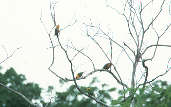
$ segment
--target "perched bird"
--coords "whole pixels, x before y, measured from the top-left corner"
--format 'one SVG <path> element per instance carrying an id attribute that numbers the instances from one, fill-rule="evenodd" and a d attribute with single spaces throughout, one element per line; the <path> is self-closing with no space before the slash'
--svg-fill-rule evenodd
<path id="1" fill-rule="evenodd" d="M 57 25 L 56 26 L 55 30 L 55 34 L 57 37 L 60 31 L 59 28 L 60 28 L 59 24 Z"/>
<path id="2" fill-rule="evenodd" d="M 91 91 L 91 88 L 87 87 L 89 88 L 86 88 L 87 91 Z"/>
<path id="3" fill-rule="evenodd" d="M 110 68 L 112 64 L 113 63 L 108 63 L 104 65 L 103 68 L 104 69 L 108 70 Z"/>
<path id="4" fill-rule="evenodd" d="M 88 87 L 87 89 L 86 87 L 86 91 L 89 95 L 94 96 L 93 90 L 92 89 Z"/>
<path id="5" fill-rule="evenodd" d="M 82 76 L 83 72 L 81 72 L 76 75 L 76 79 L 78 79 Z"/>

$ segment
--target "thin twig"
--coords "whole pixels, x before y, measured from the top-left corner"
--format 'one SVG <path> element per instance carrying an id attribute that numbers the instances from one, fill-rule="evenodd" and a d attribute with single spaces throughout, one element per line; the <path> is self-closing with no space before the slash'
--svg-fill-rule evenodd
<path id="1" fill-rule="evenodd" d="M 7 53 L 7 56 L 4 60 L 0 61 L 0 65 L 1 64 L 10 58 L 15 54 L 17 50 L 21 49 L 21 47 L 18 48 L 11 53 L 13 54 L 8 55 Z"/>
<path id="2" fill-rule="evenodd" d="M 133 54 L 135 57 L 135 52 L 124 42 L 123 41 L 125 47 L 126 46 Z"/>
<path id="3" fill-rule="evenodd" d="M 119 80 L 110 70 L 109 72 L 116 80 L 116 81 L 124 87 L 128 88 L 128 86 L 122 82 L 121 76 L 119 74 L 115 66 L 112 64 L 112 66 L 113 66 L 115 71 L 117 74 L 119 78 Z M 87 33 L 88 37 L 90 37 L 97 45 L 101 50 L 108 60 L 112 63 L 112 62 L 103 49 L 97 41 L 91 36 Z M 112 39 L 110 38 L 109 39 L 112 43 Z M 107 35 L 107 34 L 106 33 L 106 35 Z"/>
<path id="4" fill-rule="evenodd" d="M 144 30 L 144 34 L 147 32 L 150 27 L 158 17 L 162 11 L 164 3 L 165 3 L 165 0 L 163 0 L 162 4 L 161 4 L 159 12 L 157 14 L 148 25 L 146 29 Z"/>
<path id="5" fill-rule="evenodd" d="M 101 29 L 100 29 L 102 33 L 110 39 L 110 40 L 121 48 L 122 48 L 124 52 L 125 52 L 127 56 L 133 64 L 133 61 L 125 49 L 125 48 L 115 41 L 108 35 Z"/>
<path id="6" fill-rule="evenodd" d="M 70 48 L 78 52 L 79 53 L 80 53 L 84 56 L 89 59 L 93 66 L 94 71 L 96 69 L 95 66 L 95 65 L 92 59 L 87 55 L 81 51 L 75 48 L 76 47 L 67 46 Z"/>

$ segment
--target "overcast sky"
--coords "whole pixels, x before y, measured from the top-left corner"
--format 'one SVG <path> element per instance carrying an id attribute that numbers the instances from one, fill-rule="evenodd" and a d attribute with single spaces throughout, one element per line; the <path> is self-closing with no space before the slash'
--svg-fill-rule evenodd
<path id="1" fill-rule="evenodd" d="M 11 54 L 15 50 L 20 47 L 11 58 L 2 64 L 1 66 L 5 69 L 12 67 L 19 73 L 25 74 L 28 81 L 33 81 L 38 83 L 42 86 L 45 87 L 49 85 L 57 85 L 57 78 L 48 71 L 48 68 L 51 62 L 51 57 L 50 42 L 48 36 L 45 31 L 40 21 L 40 17 L 42 14 L 43 19 L 47 24 L 47 28 L 50 28 L 52 25 L 51 19 L 49 15 L 49 0 L 1 0 L 0 3 L 0 51 L 0 60 L 2 60 L 6 57 L 6 53 Z M 124 35 L 128 35 L 128 31 L 125 26 L 126 23 L 123 21 L 123 17 L 119 16 L 115 11 L 105 5 L 109 4 L 115 7 L 119 10 L 123 8 L 121 8 L 122 3 L 116 1 L 113 3 L 109 1 L 107 2 L 104 0 L 62 0 L 57 2 L 56 6 L 57 18 L 57 22 L 63 28 L 69 24 L 72 24 L 75 20 L 79 21 L 72 28 L 68 28 L 67 30 L 63 32 L 63 35 L 73 35 L 67 37 L 74 40 L 72 41 L 79 42 L 74 45 L 78 46 L 89 46 L 90 43 L 87 42 L 85 38 L 80 40 L 79 36 L 84 33 L 79 29 L 82 23 L 91 21 L 96 24 L 100 24 L 104 31 L 110 32 L 112 36 L 117 41 L 122 42 L 122 39 L 125 39 Z M 157 52 L 157 56 L 154 60 L 153 63 L 149 63 L 149 66 L 153 65 L 152 70 L 149 74 L 154 77 L 166 70 L 166 65 L 168 60 L 171 56 L 171 48 L 162 48 Z M 126 71 L 132 67 L 130 66 L 125 66 L 130 63 L 124 60 L 126 57 L 119 56 L 120 51 L 116 51 L 116 59 L 119 57 L 121 61 L 118 62 L 118 66 L 122 72 L 120 72 L 123 77 L 129 76 L 131 74 Z M 171 29 L 169 29 L 167 35 L 161 41 L 164 43 L 171 45 Z M 171 16 L 163 15 L 160 19 L 162 24 L 169 24 Z M 59 72 L 65 65 L 60 62 L 64 63 L 62 58 L 56 60 L 58 64 L 62 64 L 58 68 Z M 170 77 L 171 73 L 169 73 L 160 79 L 166 80 L 171 82 Z M 93 53 L 93 54 L 100 57 L 95 62 L 103 61 L 98 53 Z M 104 62 L 96 66 L 101 67 L 106 63 Z M 152 10 L 149 10 L 149 14 L 151 14 Z M 65 74 L 70 75 L 70 71 L 69 73 L 62 73 Z M 109 82 L 113 81 L 110 78 Z M 113 62 L 115 63 L 118 61 L 116 60 Z M 59 74 L 63 75 L 61 72 Z"/>

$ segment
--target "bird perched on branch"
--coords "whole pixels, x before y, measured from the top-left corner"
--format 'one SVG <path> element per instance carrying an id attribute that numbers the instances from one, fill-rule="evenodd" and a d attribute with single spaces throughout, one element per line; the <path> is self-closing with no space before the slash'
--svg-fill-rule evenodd
<path id="1" fill-rule="evenodd" d="M 60 28 L 59 24 L 57 25 L 56 26 L 55 30 L 55 34 L 57 37 L 60 31 L 59 28 Z"/>
<path id="2" fill-rule="evenodd" d="M 78 79 L 82 76 L 83 72 L 81 72 L 76 75 L 76 79 Z"/>
<path id="3" fill-rule="evenodd" d="M 92 89 L 88 87 L 87 89 L 86 87 L 86 91 L 89 95 L 94 96 L 93 90 Z"/>
<path id="4" fill-rule="evenodd" d="M 104 69 L 108 70 L 110 68 L 112 64 L 113 63 L 108 63 L 104 65 L 103 68 Z"/>
<path id="5" fill-rule="evenodd" d="M 88 87 L 88 88 L 85 89 L 88 91 L 90 91 L 92 89 Z"/>

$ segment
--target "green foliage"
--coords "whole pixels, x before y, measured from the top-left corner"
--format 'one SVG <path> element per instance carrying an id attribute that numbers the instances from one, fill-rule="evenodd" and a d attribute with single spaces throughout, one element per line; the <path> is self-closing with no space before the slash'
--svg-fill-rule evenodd
<path id="1" fill-rule="evenodd" d="M 47 89 L 48 94 L 50 91 L 51 93 L 54 88 L 53 86 L 52 86 L 48 86 L 48 91 Z"/>
<path id="2" fill-rule="evenodd" d="M 116 88 L 111 88 L 107 90 L 110 92 L 116 91 Z"/>
<path id="3" fill-rule="evenodd" d="M 144 107 L 142 106 L 147 107 L 171 107 L 171 85 L 168 85 L 166 81 L 157 81 L 152 83 L 152 87 L 151 85 L 145 87 L 145 89 L 139 88 L 135 93 L 135 89 L 128 89 L 126 92 L 127 95 L 128 93 L 129 92 L 134 92 L 135 98 L 135 107 Z M 120 90 L 119 93 L 120 95 L 117 100 L 113 100 L 112 103 L 113 105 L 117 105 L 118 104 L 122 107 L 128 107 L 130 105 L 132 97 L 130 96 L 126 98 L 128 99 L 124 100 L 122 94 L 123 96 L 123 90 Z"/>
<path id="4" fill-rule="evenodd" d="M 94 77 L 90 83 L 90 86 L 94 84 L 94 83 L 98 83 L 99 82 L 97 78 L 98 77 Z"/>
<path id="5" fill-rule="evenodd" d="M 67 80 L 59 79 L 59 83 L 62 85 L 67 82 L 69 82 Z"/>
<path id="6" fill-rule="evenodd" d="M 147 92 L 146 91 L 143 95 L 139 96 L 142 97 L 143 101 L 145 102 L 144 105 L 146 105 L 146 107 L 150 107 L 154 106 L 161 107 L 170 107 L 171 97 L 171 85 L 169 85 L 165 82 L 167 81 L 155 81 L 157 82 L 153 83 L 153 87 L 151 88 L 151 87 L 147 87 L 148 90 L 150 88 L 152 89 Z M 142 104 L 144 103 L 140 103 Z"/>
<path id="7" fill-rule="evenodd" d="M 12 68 L 8 69 L 5 73 L 5 74 L 0 73 L 0 83 L 2 83 L 10 88 L 11 88 L 21 93 L 26 96 L 29 100 L 36 100 L 41 98 L 40 96 L 41 92 L 41 88 L 37 85 L 39 84 L 31 83 L 24 83 L 26 79 L 24 75 L 20 74 L 17 74 L 15 70 Z M 29 107 L 29 105 L 24 99 L 10 91 L 4 88 L 0 87 L 0 107 Z"/>
<path id="8" fill-rule="evenodd" d="M 78 91 L 74 85 L 72 85 L 64 92 L 56 92 L 55 101 L 51 104 L 48 105 L 48 107 L 80 107 L 84 105 L 84 107 L 96 107 L 96 105 L 91 102 L 93 101 L 87 98 L 81 98 L 81 100 L 77 97 L 81 95 Z M 81 87 L 81 90 L 86 90 L 86 87 Z M 46 105 L 46 103 L 43 104 Z"/>
<path id="9" fill-rule="evenodd" d="M 133 97 L 131 96 L 129 96 L 129 93 L 133 93 L 135 96 L 135 107 L 170 107 L 171 105 L 171 85 L 168 85 L 166 81 L 157 81 L 153 83 L 152 84 L 152 88 L 150 85 L 145 87 L 145 89 L 140 88 L 136 89 L 131 89 L 131 88 L 124 90 L 119 90 L 118 93 L 119 95 L 117 99 L 115 99 L 110 96 L 110 92 L 112 92 L 116 91 L 116 88 L 111 88 L 107 89 L 108 85 L 107 84 L 103 84 L 101 85 L 102 89 L 99 89 L 99 87 L 93 87 L 93 84 L 97 82 L 99 80 L 95 80 L 98 78 L 94 78 L 90 83 L 91 83 L 90 86 L 86 87 L 82 86 L 80 88 L 83 93 L 88 94 L 97 98 L 105 103 L 107 103 L 117 107 L 129 107 L 131 103 L 131 101 Z M 62 92 L 56 92 L 56 95 L 54 103 L 51 104 L 47 107 L 59 107 L 60 104 L 60 107 L 96 107 L 97 105 L 93 100 L 83 96 L 76 88 L 74 85 L 71 85 L 66 91 Z M 125 99 L 124 95 L 128 95 Z"/>
<path id="10" fill-rule="evenodd" d="M 166 81 L 158 81 L 154 82 L 150 85 L 145 87 L 144 89 L 140 88 L 136 89 L 131 89 L 131 88 L 124 90 L 119 90 L 118 93 L 119 97 L 115 99 L 110 96 L 110 93 L 116 91 L 116 87 L 110 88 L 106 88 L 109 86 L 106 84 L 102 84 L 101 87 L 103 88 L 96 87 L 92 85 L 95 85 L 93 84 L 98 82 L 97 78 L 93 78 L 93 79 L 88 87 L 84 86 L 79 86 L 80 90 L 84 93 L 91 96 L 95 97 L 99 100 L 117 107 L 129 107 L 133 96 L 129 96 L 129 93 L 133 93 L 135 97 L 134 96 L 135 102 L 135 107 L 171 107 L 171 85 L 168 85 Z M 25 76 L 21 74 L 17 74 L 13 68 L 8 69 L 4 74 L 0 73 L 0 83 L 2 83 L 7 86 L 21 93 L 26 96 L 29 100 L 40 100 L 43 106 L 50 107 L 97 107 L 97 104 L 91 99 L 82 95 L 77 89 L 75 85 L 71 85 L 66 91 L 60 92 L 56 92 L 56 94 L 54 98 L 54 101 L 50 102 L 44 102 L 41 98 L 40 94 L 42 89 L 40 88 L 38 84 L 32 83 L 25 83 L 26 78 L 25 77 Z M 28 107 L 30 106 L 24 99 L 10 91 L 4 88 L 0 87 L 0 107 Z M 47 93 L 51 93 L 54 89 L 53 86 L 49 86 L 47 92 Z M 61 85 L 67 82 L 65 81 L 60 80 Z M 124 95 L 127 95 L 126 100 L 124 96 Z"/>
<path id="11" fill-rule="evenodd" d="M 77 89 L 75 85 L 71 85 L 66 91 L 62 92 L 56 92 L 55 101 L 52 103 L 47 106 L 49 107 L 97 107 L 97 104 L 91 99 L 82 95 Z M 107 90 L 103 89 L 108 86 L 106 85 L 108 84 L 102 84 L 102 89 L 98 89 L 98 87 L 94 87 L 90 85 L 92 85 L 97 82 L 98 82 L 97 78 L 93 78 L 88 87 L 82 86 L 79 87 L 82 92 L 86 94 L 90 95 L 94 97 L 98 97 L 98 99 L 104 102 L 106 102 L 110 100 L 111 100 L 111 96 L 110 96 L 109 92 L 115 91 L 115 88 L 111 88 Z M 43 104 L 46 105 L 46 103 Z"/>

